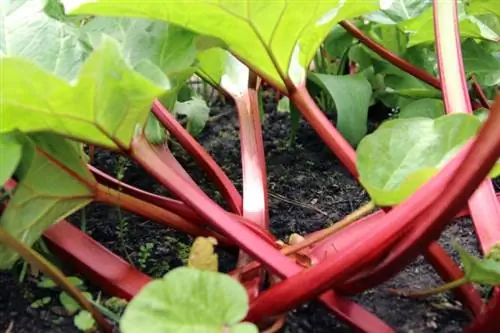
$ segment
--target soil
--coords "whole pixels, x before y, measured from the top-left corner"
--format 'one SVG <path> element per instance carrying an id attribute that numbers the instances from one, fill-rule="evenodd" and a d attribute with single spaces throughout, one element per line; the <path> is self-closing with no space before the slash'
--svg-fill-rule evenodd
<path id="1" fill-rule="evenodd" d="M 271 227 L 274 234 L 283 239 L 292 233 L 305 234 L 325 227 L 329 221 L 339 219 L 367 201 L 368 197 L 362 188 L 352 179 L 335 158 L 325 147 L 311 128 L 302 121 L 297 132 L 296 144 L 292 147 L 288 146 L 290 115 L 278 113 L 273 105 L 268 103 L 266 107 L 266 119 L 264 123 L 264 138 L 267 161 L 270 198 Z M 153 223 L 114 208 L 92 203 L 83 213 L 77 213 L 69 219 L 80 226 L 85 218 L 86 230 L 97 240 L 116 253 L 130 260 L 134 265 L 152 276 L 159 277 L 172 268 L 182 265 L 192 239 L 178 232 L 160 227 Z M 388 287 L 419 289 L 440 284 L 440 280 L 423 258 L 419 258 L 396 277 L 377 289 L 368 291 L 354 299 L 385 320 L 400 333 L 446 333 L 461 332 L 470 319 L 450 294 L 420 300 L 406 299 L 389 295 L 383 290 Z M 36 279 L 30 276 L 21 283 L 17 282 L 18 275 L 14 273 L 0 273 L 0 332 L 22 333 L 27 332 L 53 333 L 62 332 L 78 332 L 70 317 L 60 315 L 60 305 L 57 300 L 57 293 L 36 287 Z M 213 108 L 212 114 L 224 114 L 215 122 L 209 122 L 199 139 L 205 147 L 223 167 L 237 186 L 241 190 L 240 156 L 237 119 L 231 105 Z M 286 324 L 280 332 L 285 333 L 347 333 L 352 331 L 342 324 L 315 302 L 311 302 L 289 313 Z M 461 219 L 446 231 L 440 241 L 451 254 L 450 241 L 455 238 L 470 251 L 477 253 L 477 243 L 469 219 Z M 157 193 L 167 193 L 154 180 L 132 162 L 125 167 L 124 181 Z M 173 148 L 181 162 L 202 187 L 213 197 L 220 200 L 220 196 L 193 161 L 174 144 Z M 101 169 L 115 176 L 123 160 L 107 152 L 98 151 L 95 164 Z M 232 254 L 221 252 L 221 269 L 227 271 L 233 267 L 236 257 Z M 52 302 L 40 309 L 31 308 L 30 303 L 47 296 L 52 296 Z M 144 250 L 147 244 L 152 244 L 150 250 Z M 88 287 L 96 295 L 98 290 Z"/>

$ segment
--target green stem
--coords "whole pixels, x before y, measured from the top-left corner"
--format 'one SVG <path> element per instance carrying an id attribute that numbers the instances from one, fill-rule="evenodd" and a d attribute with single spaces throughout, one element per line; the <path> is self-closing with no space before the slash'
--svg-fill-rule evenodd
<path id="1" fill-rule="evenodd" d="M 103 332 L 112 332 L 112 328 L 100 313 L 67 278 L 58 268 L 48 261 L 38 253 L 18 240 L 7 232 L 4 228 L 0 227 L 0 242 L 19 254 L 28 262 L 39 269 L 48 276 L 73 298 L 80 306 L 92 314 L 93 317 L 100 327 Z"/>
<path id="2" fill-rule="evenodd" d="M 414 291 L 410 290 L 392 289 L 387 289 L 390 293 L 405 297 L 425 297 L 443 293 L 450 290 L 464 285 L 470 282 L 467 276 L 463 276 L 463 277 L 454 281 L 435 287 L 423 290 Z"/>

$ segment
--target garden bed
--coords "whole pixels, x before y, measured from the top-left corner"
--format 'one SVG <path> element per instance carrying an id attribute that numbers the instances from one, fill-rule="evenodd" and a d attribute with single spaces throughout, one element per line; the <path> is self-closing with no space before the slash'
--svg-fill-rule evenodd
<path id="1" fill-rule="evenodd" d="M 295 147 L 288 147 L 289 131 L 289 115 L 277 113 L 274 106 L 267 104 L 264 126 L 264 138 L 269 186 L 271 227 L 274 234 L 283 239 L 292 233 L 304 234 L 327 226 L 330 221 L 338 220 L 368 200 L 367 194 L 356 183 L 327 149 L 310 127 L 301 122 Z M 85 208 L 84 215 L 80 211 L 69 220 L 80 225 L 84 216 L 87 230 L 93 238 L 124 258 L 129 258 L 136 267 L 147 257 L 146 263 L 141 269 L 152 276 L 159 277 L 172 268 L 182 265 L 191 240 L 188 236 L 161 227 L 155 224 L 112 207 L 94 204 Z M 405 299 L 389 295 L 384 291 L 384 287 L 410 288 L 415 289 L 429 287 L 441 283 L 438 277 L 424 260 L 419 259 L 403 272 L 383 286 L 360 295 L 355 299 L 385 320 L 399 332 L 416 333 L 437 332 L 448 333 L 461 331 L 469 321 L 468 316 L 454 300 L 450 294 L 419 300 Z M 79 332 L 72 324 L 72 318 L 58 316 L 57 293 L 51 294 L 53 302 L 40 309 L 33 309 L 30 304 L 51 292 L 37 288 L 31 277 L 20 285 L 10 273 L 0 273 L 0 332 Z M 218 121 L 209 123 L 199 138 L 205 147 L 223 168 L 241 191 L 240 152 L 236 114 L 230 106 L 213 108 L 213 115 L 222 114 Z M 318 305 L 312 303 L 289 314 L 288 320 L 282 332 L 298 333 L 351 332 Z M 458 223 L 450 227 L 441 239 L 445 249 L 450 250 L 450 241 L 455 238 L 471 252 L 477 252 L 477 243 L 468 219 L 461 219 Z M 129 165 L 125 168 L 124 179 L 127 183 L 158 193 L 166 193 L 136 165 Z M 191 159 L 186 157 L 175 144 L 173 148 L 183 165 L 207 192 L 216 197 L 217 193 Z M 106 152 L 97 152 L 95 165 L 105 172 L 115 175 L 119 168 L 118 158 Z M 233 267 L 236 255 L 221 252 L 221 269 L 226 272 Z M 99 292 L 94 287 L 88 286 L 92 291 Z"/>

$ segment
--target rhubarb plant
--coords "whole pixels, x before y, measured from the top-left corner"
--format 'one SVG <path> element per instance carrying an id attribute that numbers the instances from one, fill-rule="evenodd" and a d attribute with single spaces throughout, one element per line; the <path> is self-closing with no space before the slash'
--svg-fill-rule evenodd
<path id="1" fill-rule="evenodd" d="M 285 312 L 316 297 L 335 315 L 362 332 L 391 332 L 389 325 L 341 294 L 363 291 L 392 277 L 421 252 L 447 280 L 462 273 L 435 242 L 446 225 L 467 203 L 485 254 L 500 241 L 499 229 L 482 211 L 497 217 L 500 212 L 497 199 L 488 178 L 500 176 L 499 99 L 492 103 L 499 80 L 497 48 L 490 42 L 497 39 L 498 12 L 490 1 L 450 2 L 385 1 L 279 2 L 239 1 L 192 1 L 129 3 L 117 0 L 41 1 L 4 1 L 0 8 L 0 65 L 2 72 L 0 110 L 0 180 L 7 195 L 3 196 L 0 223 L 0 269 L 9 269 L 20 257 L 42 268 L 88 311 L 105 332 L 110 329 L 98 311 L 59 272 L 30 248 L 43 234 L 54 241 L 60 221 L 93 201 L 118 207 L 199 238 L 190 261 L 190 268 L 179 268 L 153 282 L 111 255 L 95 258 L 90 253 L 108 253 L 84 234 L 75 234 L 92 249 L 74 250 L 59 240 L 52 245 L 109 290 L 134 297 L 119 325 L 124 332 L 151 331 L 257 332 L 257 328 L 246 320 L 276 329 Z M 259 94 L 263 80 L 285 95 L 296 124 L 299 113 L 368 193 L 372 200 L 336 224 L 286 244 L 276 241 L 269 228 L 268 191 Z M 198 99 L 178 101 L 179 92 L 194 73 L 233 100 L 239 117 L 243 194 L 196 139 L 208 119 L 208 106 Z M 117 180 L 90 165 L 84 146 L 91 145 L 129 156 L 168 190 L 172 197 L 153 194 Z M 225 206 L 207 195 L 176 159 L 167 142 L 172 137 L 194 158 L 221 193 Z M 231 277 L 214 271 L 217 267 L 213 245 L 238 248 L 239 258 Z M 369 108 L 378 104 L 393 109 L 394 115 L 368 134 Z M 459 289 L 465 304 L 478 304 L 479 295 L 473 290 Z M 201 270 L 192 269 L 197 251 L 208 248 Z M 134 273 L 135 279 L 113 280 L 109 271 Z M 483 107 L 483 117 L 474 116 L 471 100 Z M 489 279 L 497 274 L 496 267 L 483 270 Z M 187 116 L 186 128 L 179 122 L 178 115 Z M 335 125 L 324 114 L 334 111 Z M 339 238 L 350 246 L 336 248 Z M 462 254 L 468 268 L 474 261 Z M 385 208 L 369 216 L 376 205 Z"/>

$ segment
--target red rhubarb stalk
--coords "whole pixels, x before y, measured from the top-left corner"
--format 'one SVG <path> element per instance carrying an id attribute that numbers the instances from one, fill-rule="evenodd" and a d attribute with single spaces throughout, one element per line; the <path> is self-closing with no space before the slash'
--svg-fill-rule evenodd
<path id="1" fill-rule="evenodd" d="M 333 256 L 313 267 L 275 285 L 265 292 L 252 304 L 248 319 L 254 321 L 270 315 L 282 313 L 293 308 L 330 288 L 337 286 L 365 267 L 375 264 L 391 249 L 395 241 L 412 226 L 416 230 L 408 240 L 409 245 L 395 257 L 389 256 L 391 263 L 388 267 L 395 271 L 399 271 L 423 248 L 438 237 L 448 221 L 456 215 L 495 164 L 500 153 L 500 136 L 497 135 L 500 130 L 500 97 L 498 97 L 489 117 L 476 139 L 466 145 L 438 174 L 425 184 L 407 200 L 381 218 L 387 220 L 365 238 L 352 245 L 350 250 L 338 256 Z M 474 162 L 475 168 L 467 167 Z M 392 276 L 390 272 L 382 272 Z M 302 287 L 308 285 L 307 289 Z"/>
<path id="2" fill-rule="evenodd" d="M 155 100 L 152 106 L 152 110 L 157 118 L 171 133 L 178 141 L 197 161 L 211 179 L 213 179 L 230 208 L 235 213 L 241 214 L 242 210 L 242 199 L 240 195 L 229 178 L 213 159 L 197 141 L 189 133 L 182 125 L 178 123 L 174 116 L 168 112 L 164 106 L 157 100 Z"/>

